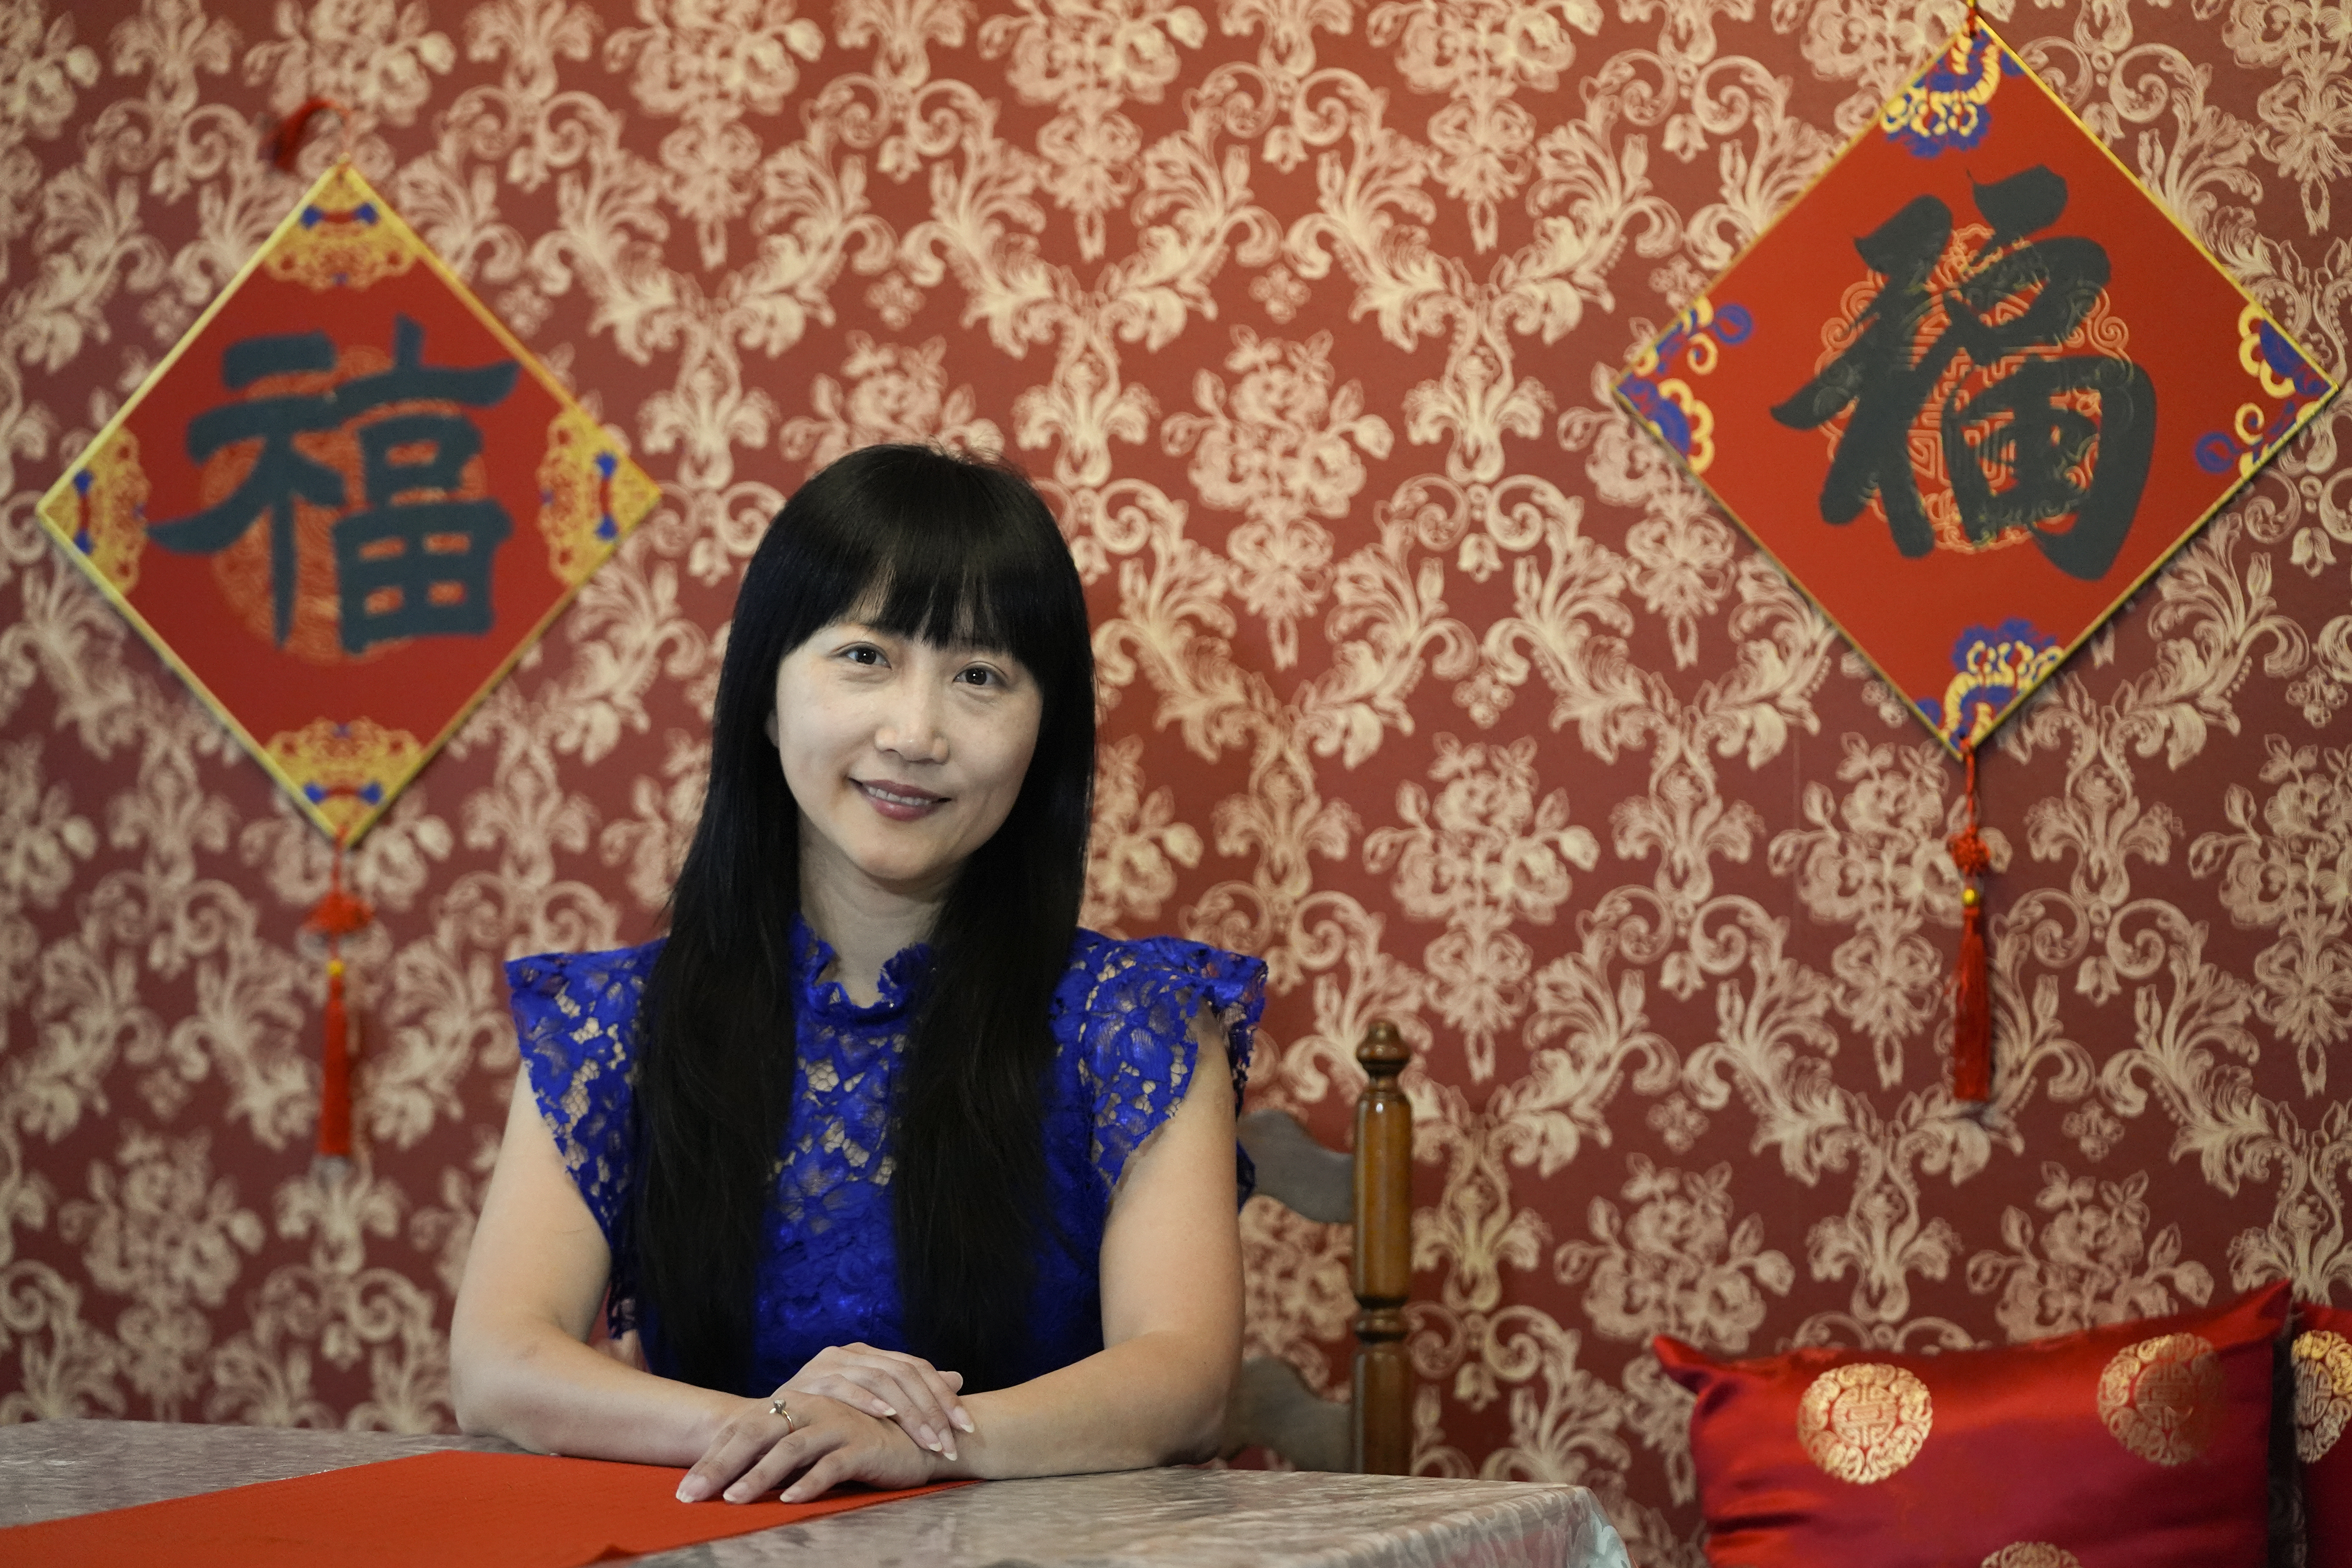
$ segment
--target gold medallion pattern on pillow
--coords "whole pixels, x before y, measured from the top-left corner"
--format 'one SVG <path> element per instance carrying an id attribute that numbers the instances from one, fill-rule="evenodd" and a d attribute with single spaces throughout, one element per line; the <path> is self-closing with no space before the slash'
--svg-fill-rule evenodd
<path id="1" fill-rule="evenodd" d="M 2013 1543 L 2000 1549 L 1983 1559 L 1980 1568 L 2081 1568 L 2080 1560 L 2069 1551 L 2052 1543 L 2033 1542 Z"/>
<path id="2" fill-rule="evenodd" d="M 2198 1334 L 2176 1333 L 2141 1341 L 2117 1352 L 2103 1372 L 2096 1396 L 2101 1418 L 2121 1445 L 2135 1455 L 2158 1465 L 2179 1465 L 2199 1457 L 2210 1443 L 2219 1419 L 2223 1393 L 2223 1374 L 2213 1344 Z"/>
<path id="3" fill-rule="evenodd" d="M 2315 1463 L 2330 1451 L 2352 1420 L 2352 1340 L 2328 1331 L 2311 1331 L 2299 1335 L 2293 1342 L 2291 1356 L 2294 1375 L 2294 1422 L 2297 1456 L 2304 1464 Z"/>
<path id="4" fill-rule="evenodd" d="M 1908 1370 L 1883 1363 L 1858 1363 L 1832 1369 L 1812 1381 L 1800 1402 L 1797 1426 L 1801 1446 L 1816 1465 L 1832 1478 L 1860 1485 L 1885 1479 L 1908 1465 L 1927 1440 L 1933 1423 L 1932 1401 L 1926 1384 Z"/>

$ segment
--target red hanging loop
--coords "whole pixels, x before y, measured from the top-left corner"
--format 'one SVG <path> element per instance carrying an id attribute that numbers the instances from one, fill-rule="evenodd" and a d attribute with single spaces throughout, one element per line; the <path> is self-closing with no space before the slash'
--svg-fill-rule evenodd
<path id="1" fill-rule="evenodd" d="M 322 110 L 331 111 L 337 116 L 341 138 L 340 156 L 347 161 L 352 155 L 352 116 L 347 107 L 335 99 L 321 96 L 307 100 L 281 119 L 269 141 L 268 159 L 280 170 L 290 174 L 312 120 Z"/>
<path id="2" fill-rule="evenodd" d="M 1952 1058 L 1952 1091 L 1956 1101 L 1982 1104 L 1991 1098 L 1991 1015 L 1989 977 L 1989 956 L 1983 931 L 1982 897 L 1975 882 L 1990 870 L 1990 855 L 1978 829 L 1977 750 L 1973 742 L 1963 742 L 1961 750 L 1967 771 L 1964 827 L 1948 841 L 1952 858 L 1963 879 L 1961 929 L 1953 982 L 1955 1021 Z"/>
<path id="3" fill-rule="evenodd" d="M 1964 877 L 1972 879 L 1985 875 L 1990 868 L 1990 855 L 1979 832 L 1978 814 L 1977 756 L 1974 742 L 1964 742 L 1961 751 L 1966 768 L 1965 796 L 1966 820 L 1962 830 L 1947 842 L 1957 867 Z"/>
<path id="4" fill-rule="evenodd" d="M 340 955 L 340 940 L 365 927 L 374 917 L 368 903 L 346 891 L 343 883 L 344 842 L 337 838 L 329 889 L 313 908 L 304 925 L 325 939 L 327 952 L 326 998 L 322 1015 L 321 1098 L 316 1148 L 320 1157 L 348 1161 L 352 1147 L 351 1048 L 343 962 Z"/>

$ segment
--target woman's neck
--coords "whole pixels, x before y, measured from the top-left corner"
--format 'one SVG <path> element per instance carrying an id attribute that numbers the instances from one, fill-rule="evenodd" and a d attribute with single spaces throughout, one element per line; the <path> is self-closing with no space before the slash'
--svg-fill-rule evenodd
<path id="1" fill-rule="evenodd" d="M 917 899 L 869 886 L 844 886 L 836 879 L 803 878 L 801 914 L 812 931 L 831 947 L 836 957 L 829 972 L 816 978 L 839 984 L 855 1005 L 869 1006 L 880 999 L 879 979 L 884 966 L 902 950 L 929 939 L 945 901 Z"/>

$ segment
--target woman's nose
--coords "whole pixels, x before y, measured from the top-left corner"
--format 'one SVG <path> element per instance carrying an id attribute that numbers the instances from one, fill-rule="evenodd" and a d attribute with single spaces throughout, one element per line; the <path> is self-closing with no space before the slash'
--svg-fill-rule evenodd
<path id="1" fill-rule="evenodd" d="M 948 749 L 937 695 L 929 681 L 905 681 L 893 692 L 875 737 L 877 748 L 916 762 L 945 762 Z"/>

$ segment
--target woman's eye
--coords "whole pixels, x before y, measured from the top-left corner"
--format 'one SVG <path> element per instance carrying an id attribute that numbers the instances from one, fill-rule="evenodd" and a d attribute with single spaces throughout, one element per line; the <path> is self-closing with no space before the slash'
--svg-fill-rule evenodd
<path id="1" fill-rule="evenodd" d="M 868 645 L 853 645 L 844 650 L 842 657 L 856 664 L 871 666 L 882 664 L 883 657 L 879 649 Z"/>
<path id="2" fill-rule="evenodd" d="M 983 687 L 1002 684 L 1003 677 L 998 671 L 985 667 L 975 666 L 968 668 L 960 673 L 959 679 L 968 684 Z"/>

